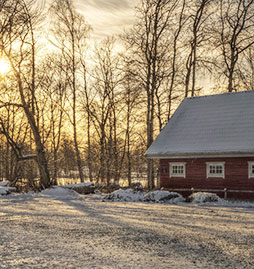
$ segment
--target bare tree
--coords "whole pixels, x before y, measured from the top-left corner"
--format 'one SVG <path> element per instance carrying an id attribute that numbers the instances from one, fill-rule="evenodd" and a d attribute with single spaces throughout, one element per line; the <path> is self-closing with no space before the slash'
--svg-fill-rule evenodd
<path id="1" fill-rule="evenodd" d="M 47 102 L 44 107 L 46 111 L 44 111 L 43 116 L 47 125 L 46 131 L 47 143 L 49 148 L 48 150 L 51 154 L 52 165 L 50 162 L 52 169 L 51 174 L 53 183 L 56 184 L 58 175 L 59 165 L 60 160 L 58 155 L 62 141 L 63 129 L 64 122 L 66 118 L 66 105 L 68 100 L 67 95 L 67 86 L 68 82 L 65 71 L 63 68 L 64 66 L 62 56 L 58 54 L 54 53 L 49 56 L 45 57 L 45 61 L 41 63 L 40 69 L 41 69 L 40 75 L 41 87 L 43 89 L 42 96 Z M 43 72 L 43 70 L 48 70 L 48 72 Z"/>
<path id="2" fill-rule="evenodd" d="M 138 127 L 140 118 L 142 119 L 139 114 L 142 109 L 142 104 L 143 104 L 141 96 L 142 91 L 138 88 L 140 87 L 138 76 L 135 70 L 135 63 L 133 67 L 132 59 L 125 57 L 124 60 L 124 68 L 123 70 L 124 76 L 121 83 L 123 85 L 122 98 L 122 104 L 125 111 L 124 140 L 123 148 L 122 161 L 126 158 L 126 167 L 127 173 L 128 185 L 131 186 L 132 180 L 132 175 L 134 163 L 133 156 L 133 150 L 135 144 L 137 147 L 137 139 L 135 142 L 134 136 L 136 136 L 135 132 Z"/>
<path id="3" fill-rule="evenodd" d="M 254 45 L 254 37 L 253 33 L 254 29 L 254 0 L 240 0 L 236 1 L 224 0 L 220 0 L 219 3 L 220 13 L 219 17 L 220 21 L 220 26 L 218 34 L 220 47 L 223 60 L 223 70 L 228 82 L 227 81 L 227 86 L 228 92 L 236 91 L 237 88 L 235 84 L 237 79 L 237 74 L 239 74 L 240 68 L 238 64 L 245 51 L 249 48 Z"/>
<path id="4" fill-rule="evenodd" d="M 173 31 L 173 42 L 172 49 L 173 47 L 171 65 L 172 72 L 171 70 L 171 75 L 168 82 L 169 87 L 168 94 L 168 111 L 167 120 L 169 120 L 171 116 L 172 110 L 172 102 L 174 99 L 173 95 L 174 89 L 178 87 L 177 86 L 176 83 L 180 84 L 179 81 L 177 82 L 176 79 L 179 72 L 178 69 L 177 63 L 179 56 L 179 51 L 181 46 L 180 43 L 181 33 L 186 22 L 187 22 L 188 18 L 185 14 L 186 4 L 186 0 L 181 1 L 183 2 L 180 1 L 176 18 L 177 24 L 176 22 L 176 27 Z"/>
<path id="5" fill-rule="evenodd" d="M 87 134 L 87 162 L 89 173 L 89 179 L 91 183 L 93 180 L 94 169 L 95 165 L 94 164 L 93 159 L 92 140 L 92 127 L 93 123 L 92 116 L 92 110 L 94 99 L 96 94 L 93 91 L 93 87 L 89 85 L 88 79 L 89 80 L 91 81 L 91 77 L 90 77 L 88 72 L 86 54 L 84 54 L 82 48 L 80 48 L 81 73 L 81 75 L 83 78 L 83 88 L 81 97 L 86 120 L 87 122 L 86 126 Z"/>
<path id="6" fill-rule="evenodd" d="M 59 0 L 54 2 L 51 8 L 52 12 L 52 16 L 55 16 L 54 24 L 54 28 L 53 30 L 56 40 L 52 42 L 61 50 L 61 51 L 65 60 L 66 74 L 68 74 L 68 81 L 71 92 L 71 101 L 70 103 L 72 111 L 72 116 L 70 117 L 70 121 L 73 127 L 73 137 L 76 155 L 76 160 L 80 178 L 81 182 L 83 182 L 84 178 L 78 140 L 77 115 L 77 111 L 78 89 L 79 88 L 78 81 L 78 70 L 80 63 L 80 58 L 78 54 L 80 52 L 80 48 L 85 45 L 88 34 L 90 27 L 85 21 L 84 17 L 76 11 L 71 0 Z"/>
<path id="7" fill-rule="evenodd" d="M 36 155 L 30 155 L 30 157 L 26 156 L 24 153 L 25 146 L 25 142 L 27 137 L 27 130 L 28 125 L 25 123 L 22 124 L 20 114 L 22 116 L 21 109 L 13 106 L 11 107 L 5 107 L 0 116 L 0 135 L 5 137 L 6 144 L 5 145 L 4 163 L 5 171 L 5 176 L 6 180 L 10 181 L 14 185 L 20 178 L 18 173 L 19 167 L 19 162 L 30 159 L 35 159 Z"/>
<path id="8" fill-rule="evenodd" d="M 50 185 L 50 178 L 48 168 L 48 163 L 45 154 L 45 150 L 40 131 L 40 125 L 38 112 L 36 108 L 37 100 L 36 67 L 36 51 L 35 26 L 38 22 L 38 18 L 41 18 L 40 14 L 41 10 L 36 9 L 34 1 L 16 0 L 17 1 L 7 0 L 1 2 L 1 14 L 0 45 L 1 53 L 9 60 L 15 79 L 20 101 L 18 104 L 11 104 L 23 108 L 27 120 L 32 132 L 36 148 L 36 159 L 38 164 L 40 175 L 40 185 L 46 188 Z M 9 106 L 10 104 L 5 103 L 1 106 Z"/>
<path id="9" fill-rule="evenodd" d="M 136 70 L 138 70 L 140 77 L 140 83 L 146 94 L 146 104 L 147 110 L 146 114 L 147 136 L 147 148 L 151 145 L 154 139 L 154 123 L 155 119 L 156 97 L 158 95 L 157 104 L 160 97 L 159 89 L 165 79 L 169 77 L 171 71 L 167 64 L 169 62 L 168 53 L 170 49 L 170 44 L 169 40 L 170 36 L 170 27 L 171 18 L 179 2 L 178 0 L 142 0 L 140 5 L 137 9 L 137 13 L 138 21 L 131 31 L 126 35 L 125 39 L 136 63 Z M 148 182 L 149 188 L 154 188 L 154 166 L 152 160 L 148 160 Z M 158 106 L 158 110 L 160 113 L 160 109 Z"/>
<path id="10" fill-rule="evenodd" d="M 244 52 L 244 56 L 242 61 L 241 62 L 241 69 L 239 70 L 240 74 L 239 72 L 240 83 L 241 89 L 248 90 L 254 90 L 254 48 L 252 47 L 249 48 L 249 49 Z"/>
<path id="11" fill-rule="evenodd" d="M 107 178 L 107 183 L 109 184 L 112 174 L 112 164 L 114 167 L 114 176 L 115 181 L 118 181 L 119 175 L 118 176 L 119 167 L 117 145 L 118 141 L 117 126 L 117 119 L 119 119 L 119 113 L 117 116 L 117 105 L 119 97 L 118 90 L 118 86 L 121 80 L 119 69 L 119 57 L 113 53 L 114 41 L 112 38 L 108 38 L 103 40 L 99 47 L 96 48 L 95 56 L 96 64 L 93 73 L 95 97 L 93 102 L 90 106 L 90 111 L 96 132 L 99 137 L 100 153 L 100 171 L 99 176 L 102 180 Z"/>
<path id="12" fill-rule="evenodd" d="M 204 52 L 204 46 L 211 38 L 207 30 L 209 27 L 208 25 L 210 21 L 208 20 L 214 11 L 211 5 L 212 1 L 210 0 L 195 0 L 188 3 L 190 4 L 187 11 L 188 20 L 186 29 L 188 38 L 187 44 L 189 49 L 185 52 L 187 56 L 186 59 L 185 91 L 185 98 L 190 94 L 190 96 L 194 96 L 197 89 L 196 88 L 197 65 L 202 61 L 201 53 L 199 51 L 202 47 L 202 55 Z"/>

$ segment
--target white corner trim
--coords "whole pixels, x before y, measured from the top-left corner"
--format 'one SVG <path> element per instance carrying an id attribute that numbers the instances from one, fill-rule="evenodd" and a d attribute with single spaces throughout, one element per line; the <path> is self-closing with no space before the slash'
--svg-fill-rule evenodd
<path id="1" fill-rule="evenodd" d="M 254 162 L 249 161 L 248 164 L 248 178 L 254 178 L 254 173 L 252 173 L 254 165 Z"/>

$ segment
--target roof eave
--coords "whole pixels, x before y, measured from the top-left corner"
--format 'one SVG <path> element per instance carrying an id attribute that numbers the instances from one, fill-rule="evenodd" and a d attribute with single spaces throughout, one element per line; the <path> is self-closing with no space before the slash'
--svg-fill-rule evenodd
<path id="1" fill-rule="evenodd" d="M 155 154 L 145 154 L 146 158 L 149 159 L 176 159 L 195 158 L 214 158 L 233 157 L 254 157 L 254 151 L 251 151 L 247 152 L 210 152 L 190 153 L 177 153 L 159 154 L 161 153 Z"/>

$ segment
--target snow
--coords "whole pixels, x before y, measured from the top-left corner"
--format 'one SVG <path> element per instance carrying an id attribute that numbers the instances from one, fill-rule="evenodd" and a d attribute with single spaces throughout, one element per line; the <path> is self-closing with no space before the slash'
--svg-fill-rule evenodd
<path id="1" fill-rule="evenodd" d="M 219 268 L 254 268 L 254 221 L 253 217 L 254 209 L 254 203 L 242 203 L 242 205 L 227 202 L 225 207 L 221 202 L 216 203 L 180 203 L 176 204 L 135 202 L 102 202 L 103 195 L 97 194 L 79 196 L 74 191 L 59 187 L 55 187 L 39 193 L 15 194 L 0 197 L 0 268 L 117 268 L 135 268 L 139 269 L 148 268 L 174 268 L 178 269 L 187 268 L 191 269 L 202 268 L 214 269 Z M 127 193 L 132 197 L 131 192 L 122 190 L 122 196 L 126 197 Z M 156 192 L 153 197 L 162 197 L 163 192 Z"/>
<path id="2" fill-rule="evenodd" d="M 9 188 L 7 187 L 0 187 L 0 195 L 4 195 L 8 193 L 9 192 Z"/>
<path id="3" fill-rule="evenodd" d="M 254 96 L 254 91 L 231 93 L 224 94 L 190 98 L 185 98 L 172 117 L 156 139 L 146 153 L 146 157 L 156 157 L 196 155 L 200 155 L 205 154 L 209 155 L 221 153 L 222 154 L 253 153 L 254 151 Z"/>
<path id="4" fill-rule="evenodd" d="M 54 187 L 47 189 L 43 191 L 36 195 L 39 197 L 49 198 L 59 200 L 70 200 L 79 199 L 83 199 L 82 196 L 73 190 L 61 187 L 55 186 L 57 187 Z"/>
<path id="5" fill-rule="evenodd" d="M 201 203 L 214 202 L 218 202 L 222 199 L 219 196 L 213 193 L 206 193 L 202 192 L 198 192 L 193 194 L 192 193 L 191 198 L 193 198 L 193 202 L 196 203 Z"/>
<path id="6" fill-rule="evenodd" d="M 9 182 L 7 181 L 3 182 L 0 182 L 3 184 L 0 184 L 0 195 L 6 195 L 14 191 L 16 191 L 16 188 L 14 187 L 7 187 L 7 186 Z"/>
<path id="7" fill-rule="evenodd" d="M 9 181 L 0 181 L 0 187 L 6 187 L 9 183 Z"/>
<path id="8" fill-rule="evenodd" d="M 157 190 L 157 191 L 148 192 L 144 197 L 145 202 L 146 201 L 157 202 L 164 202 L 169 201 L 173 203 L 182 202 L 184 201 L 184 198 L 179 194 L 175 192 L 170 192 L 161 190 Z"/>
<path id="9" fill-rule="evenodd" d="M 122 190 L 124 189 L 119 189 L 104 197 L 104 200 L 119 201 L 123 201 L 134 202 L 143 201 L 144 199 L 144 195 L 142 191 L 137 191 L 132 189 Z"/>
<path id="10" fill-rule="evenodd" d="M 161 190 L 145 193 L 142 191 L 130 189 L 122 190 L 124 189 L 120 189 L 116 191 L 115 191 L 110 194 L 105 196 L 102 200 L 120 201 L 125 202 L 145 202 L 143 201 L 150 202 L 169 202 L 173 203 L 182 202 L 184 201 L 183 197 L 179 194 L 174 192 L 170 192 Z"/>
<path id="11" fill-rule="evenodd" d="M 85 187 L 92 186 L 95 184 L 92 182 L 83 182 L 85 183 L 72 184 L 64 185 L 61 187 L 68 188 L 81 187 Z"/>

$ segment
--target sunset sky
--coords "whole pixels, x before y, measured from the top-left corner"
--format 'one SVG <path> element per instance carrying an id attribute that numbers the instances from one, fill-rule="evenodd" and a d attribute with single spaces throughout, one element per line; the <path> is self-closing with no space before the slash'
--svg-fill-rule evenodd
<path id="1" fill-rule="evenodd" d="M 77 8 L 79 12 L 83 14 L 90 25 L 92 26 L 93 30 L 91 37 L 96 40 L 100 40 L 109 35 L 115 35 L 119 34 L 126 28 L 130 27 L 134 21 L 135 7 L 139 0 L 74 0 L 74 4 Z"/>

